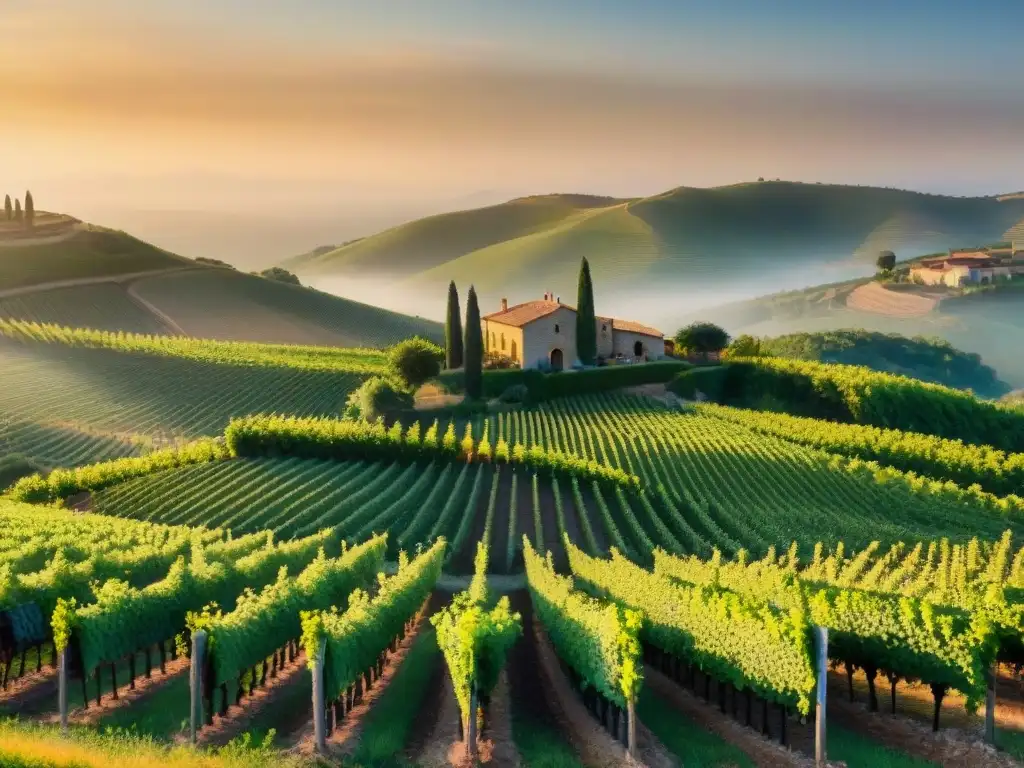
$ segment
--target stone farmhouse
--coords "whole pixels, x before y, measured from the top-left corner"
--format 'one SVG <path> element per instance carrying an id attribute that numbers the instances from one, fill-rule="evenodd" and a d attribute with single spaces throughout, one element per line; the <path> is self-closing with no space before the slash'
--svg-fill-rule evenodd
<path id="1" fill-rule="evenodd" d="M 1018 249 L 1022 244 L 1014 243 L 1008 248 L 997 248 L 975 251 L 950 251 L 949 255 L 944 257 L 924 260 L 910 269 L 910 277 L 911 281 L 930 285 L 944 285 L 950 287 L 958 287 L 966 285 L 991 283 L 999 279 L 1012 279 L 1024 277 L 1024 250 Z"/>
<path id="2" fill-rule="evenodd" d="M 481 318 L 485 351 L 509 358 L 522 368 L 562 370 L 578 362 L 576 339 L 576 310 L 549 292 L 543 298 L 509 307 L 507 299 L 501 299 L 501 310 Z M 663 358 L 665 353 L 664 335 L 661 331 L 636 322 L 596 316 L 597 354 L 599 359 L 622 358 L 630 362 L 641 362 Z"/>

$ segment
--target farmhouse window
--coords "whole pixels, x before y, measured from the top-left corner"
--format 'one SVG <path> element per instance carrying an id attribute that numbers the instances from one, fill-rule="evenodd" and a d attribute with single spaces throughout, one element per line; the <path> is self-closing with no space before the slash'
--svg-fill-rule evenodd
<path id="1" fill-rule="evenodd" d="M 501 349 L 503 352 L 506 348 L 506 341 L 504 333 L 502 333 L 501 336 Z"/>
<path id="2" fill-rule="evenodd" d="M 560 332 L 560 329 L 559 324 L 555 324 L 554 329 L 554 330 L 556 334 Z"/>

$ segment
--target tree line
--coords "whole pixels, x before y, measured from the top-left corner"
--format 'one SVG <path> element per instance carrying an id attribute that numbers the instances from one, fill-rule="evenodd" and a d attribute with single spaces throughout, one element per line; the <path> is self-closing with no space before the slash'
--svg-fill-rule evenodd
<path id="1" fill-rule="evenodd" d="M 26 191 L 24 198 L 24 210 L 20 199 L 15 198 L 12 204 L 12 199 L 10 195 L 6 193 L 4 207 L 6 221 L 22 222 L 28 227 L 32 227 L 34 223 L 35 212 L 34 201 L 31 191 Z"/>

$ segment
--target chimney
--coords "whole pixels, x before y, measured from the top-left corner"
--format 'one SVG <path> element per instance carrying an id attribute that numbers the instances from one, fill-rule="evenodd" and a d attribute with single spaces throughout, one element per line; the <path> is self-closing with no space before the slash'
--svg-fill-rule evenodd
<path id="1" fill-rule="evenodd" d="M 508 309 L 508 302 L 507 298 L 502 298 L 501 301 L 501 311 L 505 313 Z"/>

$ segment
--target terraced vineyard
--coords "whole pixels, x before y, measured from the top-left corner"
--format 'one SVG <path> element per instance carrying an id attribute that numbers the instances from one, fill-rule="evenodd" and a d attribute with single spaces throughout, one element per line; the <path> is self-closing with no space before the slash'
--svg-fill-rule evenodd
<path id="1" fill-rule="evenodd" d="M 124 352 L 114 349 L 71 348 L 63 345 L 19 344 L 0 340 L 0 363 L 4 371 L 4 385 L 0 390 L 0 414 L 44 425 L 65 424 L 115 435 L 145 435 L 159 440 L 221 433 L 232 416 L 260 411 L 316 415 L 335 415 L 341 410 L 349 391 L 357 386 L 364 376 L 353 373 L 306 370 L 288 365 L 247 367 L 179 357 Z"/>
<path id="2" fill-rule="evenodd" d="M 887 546 L 900 541 L 998 539 L 1007 530 L 1024 535 L 1020 518 L 991 512 L 982 501 L 917 486 L 897 474 L 882 479 L 862 464 L 772 438 L 710 416 L 673 412 L 658 404 L 616 394 L 553 401 L 537 409 L 498 414 L 476 421 L 473 434 L 523 445 L 540 444 L 609 464 L 639 476 L 645 490 L 639 494 L 570 478 L 555 479 L 505 465 L 417 463 L 399 459 L 391 463 L 336 462 L 294 458 L 240 459 L 169 470 L 107 489 L 93 497 L 97 509 L 106 513 L 165 523 L 227 527 L 242 533 L 268 528 L 280 536 L 305 535 L 325 526 L 336 526 L 353 542 L 387 529 L 394 545 L 411 546 L 444 534 L 452 543 L 452 562 L 458 569 L 468 565 L 465 548 L 483 536 L 505 557 L 491 558 L 495 571 L 519 569 L 518 537 L 526 533 L 539 550 L 552 549 L 558 566 L 565 566 L 562 533 L 594 555 L 615 547 L 635 561 L 647 564 L 656 545 L 675 553 L 709 556 L 714 548 L 731 557 L 742 549 L 761 557 L 770 547 L 788 547 L 794 540 L 808 554 L 819 543 L 861 549 L 876 540 Z"/>
<path id="3" fill-rule="evenodd" d="M 0 299 L 0 319 L 16 319 L 74 327 L 80 327 L 112 331 L 128 331 L 136 333 L 161 335 L 169 333 L 168 327 L 146 308 L 133 300 L 124 286 L 111 282 L 65 288 L 23 294 Z"/>
<path id="4" fill-rule="evenodd" d="M 144 449 L 147 442 L 140 438 L 120 438 L 97 432 L 90 432 L 70 425 L 60 426 L 47 426 L 36 423 L 0 416 L 0 455 L 17 455 L 31 458 L 37 463 L 47 468 L 68 467 L 89 464 L 114 458 L 137 455 Z"/>

